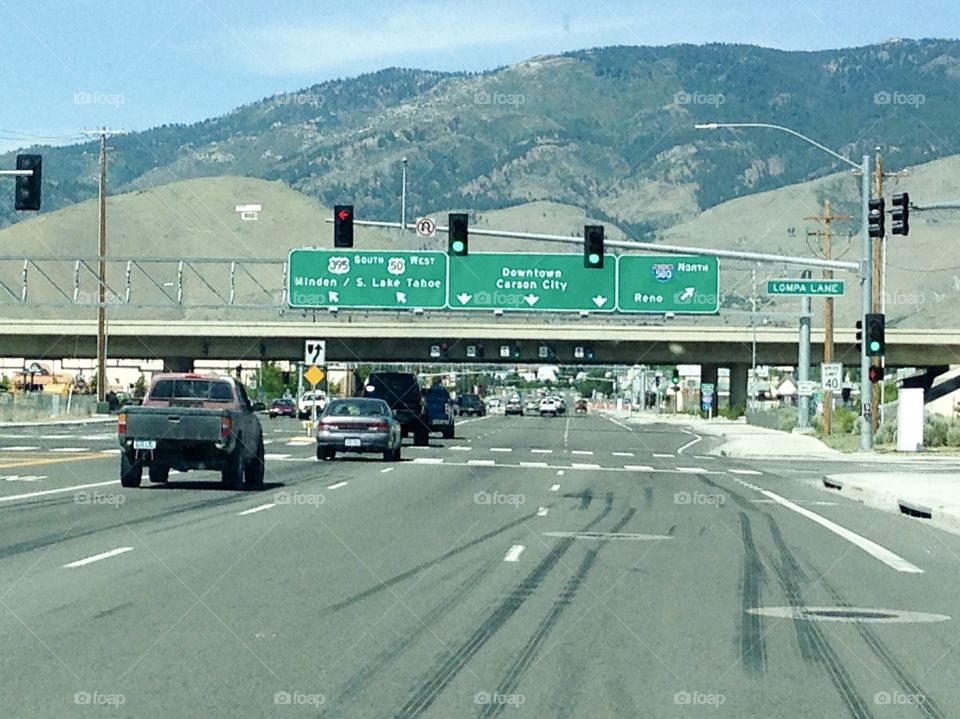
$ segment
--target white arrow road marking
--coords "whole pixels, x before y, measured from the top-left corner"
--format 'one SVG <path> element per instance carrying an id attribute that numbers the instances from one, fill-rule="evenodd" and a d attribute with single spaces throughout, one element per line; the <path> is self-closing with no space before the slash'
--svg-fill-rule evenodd
<path id="1" fill-rule="evenodd" d="M 593 296 L 592 300 L 598 308 L 603 306 L 607 302 L 607 298 L 601 295 L 598 295 L 594 297 Z"/>
<path id="2" fill-rule="evenodd" d="M 525 549 L 524 545 L 514 545 L 510 547 L 510 548 L 502 561 L 509 562 L 517 562 L 520 556 Z"/>
<path id="3" fill-rule="evenodd" d="M 472 299 L 473 295 L 464 292 L 457 295 L 457 299 L 463 304 L 467 304 Z"/>
<path id="4" fill-rule="evenodd" d="M 539 301 L 540 297 L 530 293 L 522 298 L 527 302 L 529 306 L 533 306 Z"/>
<path id="5" fill-rule="evenodd" d="M 133 550 L 133 547 L 125 546 L 127 547 L 121 547 L 63 565 L 63 568 L 74 568 L 87 565 L 98 561 L 122 554 Z"/>
<path id="6" fill-rule="evenodd" d="M 239 516 L 243 516 L 252 514 L 260 512 L 274 507 L 277 505 L 274 503 L 267 503 L 239 512 Z"/>
<path id="7" fill-rule="evenodd" d="M 761 490 L 761 494 L 773 500 L 779 504 L 813 521 L 841 537 L 849 541 L 887 565 L 900 572 L 917 573 L 923 573 L 923 570 L 878 544 L 835 523 L 768 490 Z"/>

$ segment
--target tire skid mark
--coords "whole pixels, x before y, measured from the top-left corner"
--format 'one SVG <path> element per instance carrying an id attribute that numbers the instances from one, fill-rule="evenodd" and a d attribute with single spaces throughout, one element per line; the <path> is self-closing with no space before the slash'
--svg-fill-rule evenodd
<path id="1" fill-rule="evenodd" d="M 745 512 L 739 512 L 741 535 L 744 550 L 741 591 L 741 608 L 739 626 L 739 640 L 741 665 L 748 674 L 761 674 L 766 671 L 767 656 L 762 616 L 748 611 L 761 605 L 761 589 L 766 580 L 765 571 L 753 539 L 751 522 Z"/>
<path id="2" fill-rule="evenodd" d="M 423 715 L 430 707 L 440 694 L 472 658 L 522 606 L 538 587 L 576 540 L 570 537 L 560 540 L 511 592 L 492 610 L 476 629 L 458 648 L 441 660 L 425 682 L 416 690 L 411 698 L 396 715 L 396 719 L 412 719 Z M 610 514 L 613 503 L 613 493 L 607 493 L 604 509 L 580 531 L 589 531 Z"/>
<path id="3" fill-rule="evenodd" d="M 394 585 L 414 576 L 420 572 L 466 551 L 492 538 L 510 530 L 536 516 L 534 511 L 523 516 L 498 528 L 454 548 L 436 558 L 422 563 L 400 574 L 396 575 L 369 588 L 342 600 L 324 609 L 323 612 L 334 613 L 383 591 Z"/>
<path id="4" fill-rule="evenodd" d="M 435 626 L 464 601 L 476 588 L 477 583 L 498 563 L 493 557 L 469 575 L 453 592 L 430 610 L 423 616 L 418 618 L 418 624 L 414 629 L 369 660 L 365 660 L 363 667 L 356 672 L 345 682 L 340 691 L 348 704 L 366 687 L 370 681 L 400 657 L 423 637 L 428 634 L 432 636 L 431 628 Z M 347 704 L 341 702 L 329 710 L 341 716 Z"/>
<path id="5" fill-rule="evenodd" d="M 846 706 L 850 716 L 856 719 L 872 719 L 873 715 L 865 701 L 858 692 L 840 659 L 815 621 L 798 619 L 793 621 L 802 656 L 805 661 L 823 665 Z M 799 582 L 806 579 L 804 573 L 784 541 L 776 522 L 772 516 L 767 513 L 767 520 L 780 556 L 778 563 L 775 558 L 771 558 L 772 565 L 791 608 L 798 609 L 804 607 L 803 592 Z"/>
<path id="6" fill-rule="evenodd" d="M 560 594 L 555 600 L 550 610 L 521 650 L 497 687 L 496 692 L 502 695 L 513 693 L 533 662 L 541 646 L 556 626 L 562 614 L 575 598 L 578 590 L 596 561 L 598 555 L 605 542 L 587 553 L 578 568 L 565 584 Z M 500 715 L 507 705 L 500 703 L 485 704 L 479 715 L 482 719 Z M 630 508 L 610 531 L 615 533 L 620 531 L 636 513 L 636 508 Z"/>

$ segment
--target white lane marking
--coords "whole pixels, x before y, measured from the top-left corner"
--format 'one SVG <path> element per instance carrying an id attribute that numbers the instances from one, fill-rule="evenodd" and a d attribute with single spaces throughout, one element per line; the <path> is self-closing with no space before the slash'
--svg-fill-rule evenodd
<path id="1" fill-rule="evenodd" d="M 518 464 L 522 467 L 549 467 L 548 462 L 526 462 L 522 461 Z"/>
<path id="2" fill-rule="evenodd" d="M 594 455 L 593 451 L 576 450 L 572 450 L 570 454 L 579 455 Z"/>
<path id="3" fill-rule="evenodd" d="M 654 471 L 654 468 L 652 466 L 644 465 L 625 465 L 624 468 L 625 470 L 634 471 Z"/>
<path id="4" fill-rule="evenodd" d="M 629 425 L 625 424 L 614 418 L 607 415 L 602 415 L 612 422 L 625 429 L 632 431 L 632 429 Z"/>
<path id="5" fill-rule="evenodd" d="M 572 469 L 586 470 L 587 469 L 600 469 L 600 465 L 598 464 L 576 463 L 572 463 L 571 466 Z"/>
<path id="6" fill-rule="evenodd" d="M 675 456 L 674 454 L 654 453 L 653 453 L 652 457 L 659 458 L 674 458 Z"/>
<path id="7" fill-rule="evenodd" d="M 459 445 L 449 446 L 449 450 L 456 451 L 468 451 L 472 450 L 472 447 Z"/>
<path id="8" fill-rule="evenodd" d="M 567 416 L 565 424 L 563 441 L 564 443 L 564 448 L 566 448 L 568 443 L 568 438 L 570 422 L 570 418 Z"/>
<path id="9" fill-rule="evenodd" d="M 111 550 L 63 565 L 63 568 L 74 568 L 87 565 L 98 561 L 122 554 L 133 550 L 135 548 L 128 546 L 124 546 Z"/>
<path id="10" fill-rule="evenodd" d="M 29 482 L 38 481 L 48 478 L 44 475 L 0 475 L 0 479 L 7 481 L 20 481 Z"/>
<path id="11" fill-rule="evenodd" d="M 30 451 L 36 451 L 41 449 L 37 446 L 11 446 L 9 447 L 0 447 L 0 451 L 17 451 L 21 452 Z"/>
<path id="12" fill-rule="evenodd" d="M 704 460 L 713 460 L 718 458 L 714 456 L 702 455 L 695 455 L 694 458 Z"/>
<path id="13" fill-rule="evenodd" d="M 615 451 L 611 453 L 613 456 L 628 457 L 633 457 L 635 453 L 631 452 L 617 452 Z"/>
<path id="14" fill-rule="evenodd" d="M 92 441 L 115 440 L 117 435 L 113 434 L 95 434 L 91 435 L 83 435 L 76 438 L 85 441 Z"/>
<path id="15" fill-rule="evenodd" d="M 703 439 L 703 437 L 687 431 L 682 430 L 688 434 L 694 434 L 694 439 L 677 449 L 677 454 L 682 454 L 684 450 Z"/>
<path id="16" fill-rule="evenodd" d="M 487 419 L 493 415 L 486 415 L 482 417 L 477 417 L 469 419 L 456 421 L 455 425 L 457 426 Z"/>
<path id="17" fill-rule="evenodd" d="M 699 467 L 681 467 L 677 466 L 679 467 L 675 467 L 675 471 L 679 472 L 690 473 L 703 473 L 707 471 L 703 468 Z"/>
<path id="18" fill-rule="evenodd" d="M 525 549 L 524 545 L 514 545 L 510 547 L 510 548 L 502 561 L 509 562 L 517 562 L 520 556 Z"/>
<path id="19" fill-rule="evenodd" d="M 561 469 L 556 472 L 557 476 L 562 476 L 565 474 L 565 470 Z"/>
<path id="20" fill-rule="evenodd" d="M 642 541 L 672 539 L 673 537 L 666 535 L 657 535 L 630 533 L 611 533 L 579 531 L 551 531 L 541 533 L 545 536 L 564 538 L 587 539 L 612 540 L 625 540 Z"/>
<path id="21" fill-rule="evenodd" d="M 444 458 L 423 457 L 420 457 L 413 459 L 413 463 L 428 464 L 441 464 L 444 462 Z"/>
<path id="22" fill-rule="evenodd" d="M 532 449 L 531 452 L 533 453 L 546 454 L 550 454 L 554 451 L 551 449 Z"/>
<path id="23" fill-rule="evenodd" d="M 744 475 L 762 475 L 762 472 L 754 470 L 744 469 L 730 469 L 729 472 L 733 474 Z"/>
<path id="24" fill-rule="evenodd" d="M 113 485 L 119 485 L 119 479 L 100 482 L 55 489 L 45 490 L 30 493 L 0 497 L 0 502 L 7 502 L 22 499 L 26 499 L 54 494 L 76 491 L 89 488 Z"/>
<path id="25" fill-rule="evenodd" d="M 537 515 L 535 516 L 542 517 L 547 516 L 549 511 L 548 508 L 544 507 L 539 507 L 537 511 Z"/>
<path id="26" fill-rule="evenodd" d="M 557 492 L 560 488 L 560 484 L 554 484 L 550 487 L 549 491 L 553 492 Z"/>
<path id="27" fill-rule="evenodd" d="M 467 461 L 467 465 L 480 465 L 487 466 L 496 465 L 495 460 L 482 460 L 472 459 Z"/>
<path id="28" fill-rule="evenodd" d="M 499 448 L 492 448 L 488 451 L 495 452 L 501 452 L 499 453 L 508 452 L 512 452 L 512 448 L 501 448 L 497 447 Z"/>
<path id="29" fill-rule="evenodd" d="M 101 453 L 112 454 L 119 454 L 123 451 L 122 450 L 118 448 L 116 449 L 112 449 L 100 450 Z"/>
<path id="30" fill-rule="evenodd" d="M 275 460 L 285 459 L 291 456 L 290 454 L 274 453 L 264 453 L 264 459 Z"/>
<path id="31" fill-rule="evenodd" d="M 340 481 L 342 482 L 335 483 L 326 487 L 328 488 L 326 489 L 333 490 L 347 485 L 349 483 L 346 481 Z"/>
<path id="32" fill-rule="evenodd" d="M 388 473 L 394 471 L 395 467 L 386 467 L 388 468 L 381 469 L 380 472 L 383 473 Z"/>
<path id="33" fill-rule="evenodd" d="M 874 542 L 843 527 L 768 490 L 761 490 L 761 494 L 813 521 L 862 549 L 869 554 L 897 571 L 912 573 L 923 573 L 924 571 L 901 557 Z"/>
<path id="34" fill-rule="evenodd" d="M 47 450 L 52 452 L 71 453 L 77 453 L 91 451 L 95 451 L 86 449 L 88 448 L 67 447 L 62 448 L 54 448 Z"/>
<path id="35" fill-rule="evenodd" d="M 818 500 L 796 500 L 796 503 L 801 505 L 816 506 L 838 506 L 839 503 L 830 501 Z M 749 502 L 763 504 L 772 504 L 776 502 L 771 499 L 751 499 Z"/>
<path id="36" fill-rule="evenodd" d="M 239 516 L 243 516 L 252 514 L 269 509 L 271 509 L 276 506 L 276 503 L 268 503 L 239 512 Z"/>

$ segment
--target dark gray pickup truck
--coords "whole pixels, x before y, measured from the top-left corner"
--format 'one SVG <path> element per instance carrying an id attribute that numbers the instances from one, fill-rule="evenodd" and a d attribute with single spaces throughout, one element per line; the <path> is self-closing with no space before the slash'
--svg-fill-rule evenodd
<path id="1" fill-rule="evenodd" d="M 118 437 L 121 448 L 121 482 L 124 487 L 140 487 L 144 467 L 148 468 L 150 482 L 165 483 L 172 468 L 181 471 L 200 469 L 220 471 L 223 485 L 228 488 L 257 487 L 263 484 L 265 470 L 262 428 L 242 384 L 229 377 L 194 374 L 162 374 L 155 376 L 141 406 L 126 407 L 118 416 Z"/>

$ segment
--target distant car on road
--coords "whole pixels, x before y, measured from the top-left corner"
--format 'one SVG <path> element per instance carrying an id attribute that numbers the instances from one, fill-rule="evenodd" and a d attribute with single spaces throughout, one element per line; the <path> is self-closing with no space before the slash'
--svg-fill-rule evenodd
<path id="1" fill-rule="evenodd" d="M 377 398 L 343 398 L 330 401 L 317 423 L 316 440 L 316 457 L 321 460 L 333 460 L 337 452 L 364 453 L 381 453 L 385 461 L 399 461 L 401 457 L 401 426 L 387 402 Z"/>
<path id="2" fill-rule="evenodd" d="M 506 404 L 504 408 L 504 415 L 523 415 L 523 406 L 519 397 L 511 398 Z"/>
<path id="3" fill-rule="evenodd" d="M 494 397 L 487 402 L 487 406 L 491 409 L 499 408 L 501 406 L 501 402 L 499 398 Z"/>
<path id="4" fill-rule="evenodd" d="M 268 411 L 268 414 L 271 419 L 278 417 L 297 417 L 297 406 L 293 399 L 287 398 L 280 398 L 272 401 Z"/>
<path id="5" fill-rule="evenodd" d="M 526 401 L 524 408 L 524 413 L 536 414 L 539 410 L 539 403 L 536 398 L 531 398 Z"/>
<path id="6" fill-rule="evenodd" d="M 458 410 L 460 415 L 486 416 L 486 405 L 479 395 L 473 394 L 463 394 L 458 399 Z"/>
<path id="7" fill-rule="evenodd" d="M 575 414 L 587 414 L 587 403 L 586 399 L 582 398 L 578 398 L 575 402 Z"/>
<path id="8" fill-rule="evenodd" d="M 314 405 L 316 405 L 317 415 L 321 414 L 327 403 L 327 398 L 325 393 L 321 390 L 304 392 L 298 403 L 298 415 L 300 419 L 308 419 L 312 418 Z"/>
<path id="9" fill-rule="evenodd" d="M 555 416 L 559 413 L 558 404 L 554 397 L 544 397 L 539 404 L 539 412 L 540 416 Z"/>

